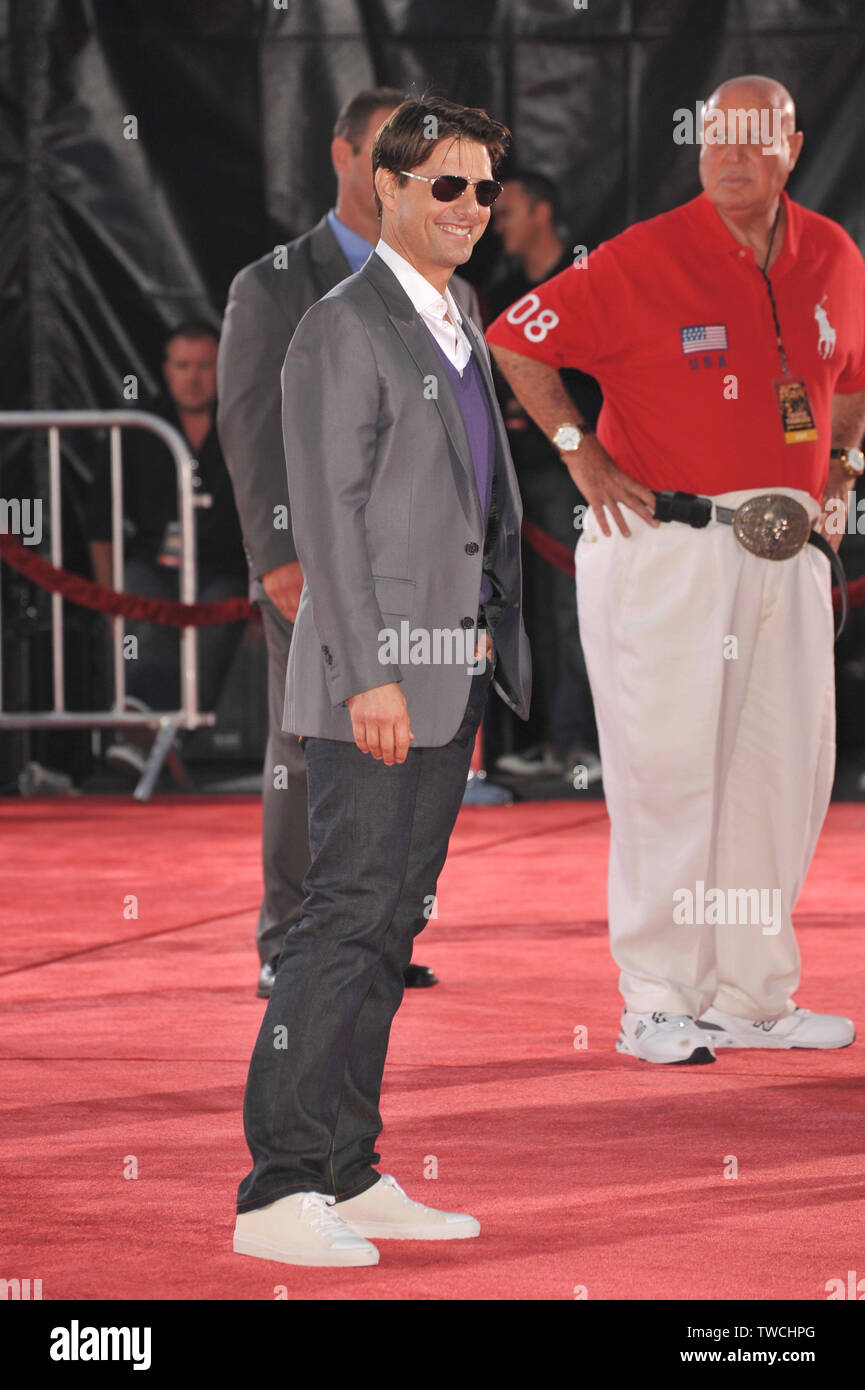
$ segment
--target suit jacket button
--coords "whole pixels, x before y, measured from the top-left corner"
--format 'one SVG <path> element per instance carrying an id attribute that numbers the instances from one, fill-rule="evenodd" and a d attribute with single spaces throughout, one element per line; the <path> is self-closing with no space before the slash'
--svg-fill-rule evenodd
<path id="1" fill-rule="evenodd" d="M 477 554 L 479 550 L 479 544 L 473 541 L 469 541 L 464 548 L 466 554 L 471 555 Z"/>
<path id="2" fill-rule="evenodd" d="M 465 630 L 473 629 L 475 625 L 475 620 L 472 618 L 467 616 L 462 618 L 461 623 L 461 627 Z"/>

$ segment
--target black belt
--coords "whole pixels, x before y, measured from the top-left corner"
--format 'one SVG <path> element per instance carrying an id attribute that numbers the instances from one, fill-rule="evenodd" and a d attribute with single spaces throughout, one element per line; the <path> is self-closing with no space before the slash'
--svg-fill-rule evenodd
<path id="1" fill-rule="evenodd" d="M 839 638 L 845 626 L 848 612 L 848 597 L 846 576 L 837 553 L 823 536 L 811 528 L 810 519 L 803 505 L 785 494 L 766 494 L 752 498 L 735 509 L 718 506 L 710 497 L 675 491 L 655 492 L 656 504 L 654 517 L 661 522 L 677 521 L 697 529 L 705 528 L 712 519 L 732 526 L 737 539 L 746 549 L 762 558 L 775 560 L 790 558 L 807 544 L 813 545 L 828 558 L 841 595 L 840 621 L 836 627 L 835 640 Z"/>

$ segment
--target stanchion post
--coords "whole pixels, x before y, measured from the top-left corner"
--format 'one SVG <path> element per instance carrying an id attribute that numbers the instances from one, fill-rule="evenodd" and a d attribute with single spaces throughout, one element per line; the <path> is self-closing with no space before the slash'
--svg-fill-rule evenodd
<path id="1" fill-rule="evenodd" d="M 49 428 L 49 477 L 51 544 L 51 563 L 58 568 L 62 568 L 62 529 L 60 463 L 60 429 L 55 425 Z M 64 712 L 65 690 L 63 631 L 63 599 L 59 593 L 51 593 L 52 632 L 52 650 L 53 702 L 55 714 Z"/>
<path id="2" fill-rule="evenodd" d="M 181 529 L 181 550 L 180 597 L 182 602 L 191 604 L 196 601 L 195 582 L 195 542 L 194 515 L 195 501 L 193 491 L 191 463 L 187 452 L 186 458 L 178 469 L 178 511 Z M 198 707 L 197 633 L 195 627 L 187 625 L 182 629 L 181 642 L 181 704 L 187 718 L 197 716 Z"/>
<path id="3" fill-rule="evenodd" d="M 124 586 L 123 479 L 122 475 L 121 430 L 117 425 L 112 425 L 110 432 L 110 451 L 112 518 L 112 582 L 115 590 L 122 593 Z M 120 713 L 125 707 L 125 671 L 123 651 L 124 621 L 122 615 L 115 615 L 112 620 L 115 710 Z"/>

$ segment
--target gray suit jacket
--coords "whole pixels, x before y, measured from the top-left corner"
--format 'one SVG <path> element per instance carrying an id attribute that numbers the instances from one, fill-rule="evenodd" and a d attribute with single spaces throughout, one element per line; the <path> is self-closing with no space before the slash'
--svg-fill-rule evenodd
<path id="1" fill-rule="evenodd" d="M 521 616 L 520 498 L 483 336 L 466 317 L 464 324 L 483 378 L 496 431 L 496 458 L 491 512 L 485 535 L 472 458 L 462 416 L 430 334 L 390 268 L 374 253 L 359 272 L 344 281 L 307 311 L 289 345 L 282 376 L 285 454 L 295 543 L 305 578 L 288 662 L 284 729 L 299 735 L 352 741 L 348 697 L 391 681 L 402 681 L 416 746 L 440 746 L 452 739 L 463 717 L 472 678 L 464 656 L 448 661 L 445 638 L 434 661 L 435 633 L 463 633 L 475 624 L 483 568 L 491 575 L 495 594 L 485 607 L 497 649 L 496 689 L 520 717 L 527 718 L 530 692 L 530 655 Z M 420 664 L 385 648 L 381 634 L 388 629 L 399 633 L 402 623 L 406 632 L 425 632 L 431 648 Z"/>
<path id="2" fill-rule="evenodd" d="M 286 350 L 297 325 L 310 306 L 352 273 L 325 216 L 315 227 L 286 246 L 284 267 L 275 268 L 273 252 L 242 269 L 231 284 L 221 335 L 218 363 L 218 434 L 232 481 L 252 582 L 269 571 L 297 559 L 290 525 L 275 525 L 289 509 L 282 435 L 280 377 Z M 450 286 L 461 311 L 480 323 L 476 297 L 469 284 L 454 277 Z"/>

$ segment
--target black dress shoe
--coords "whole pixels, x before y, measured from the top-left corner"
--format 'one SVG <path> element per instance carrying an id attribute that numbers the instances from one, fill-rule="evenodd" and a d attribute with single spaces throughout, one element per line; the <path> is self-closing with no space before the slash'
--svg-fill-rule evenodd
<path id="1" fill-rule="evenodd" d="M 405 969 L 404 976 L 405 988 L 423 988 L 430 987 L 438 983 L 438 979 L 430 968 L 422 965 L 411 964 Z"/>
<path id="2" fill-rule="evenodd" d="M 269 998 L 271 994 L 279 957 L 276 956 L 264 964 L 261 969 L 256 993 L 258 998 Z"/>

